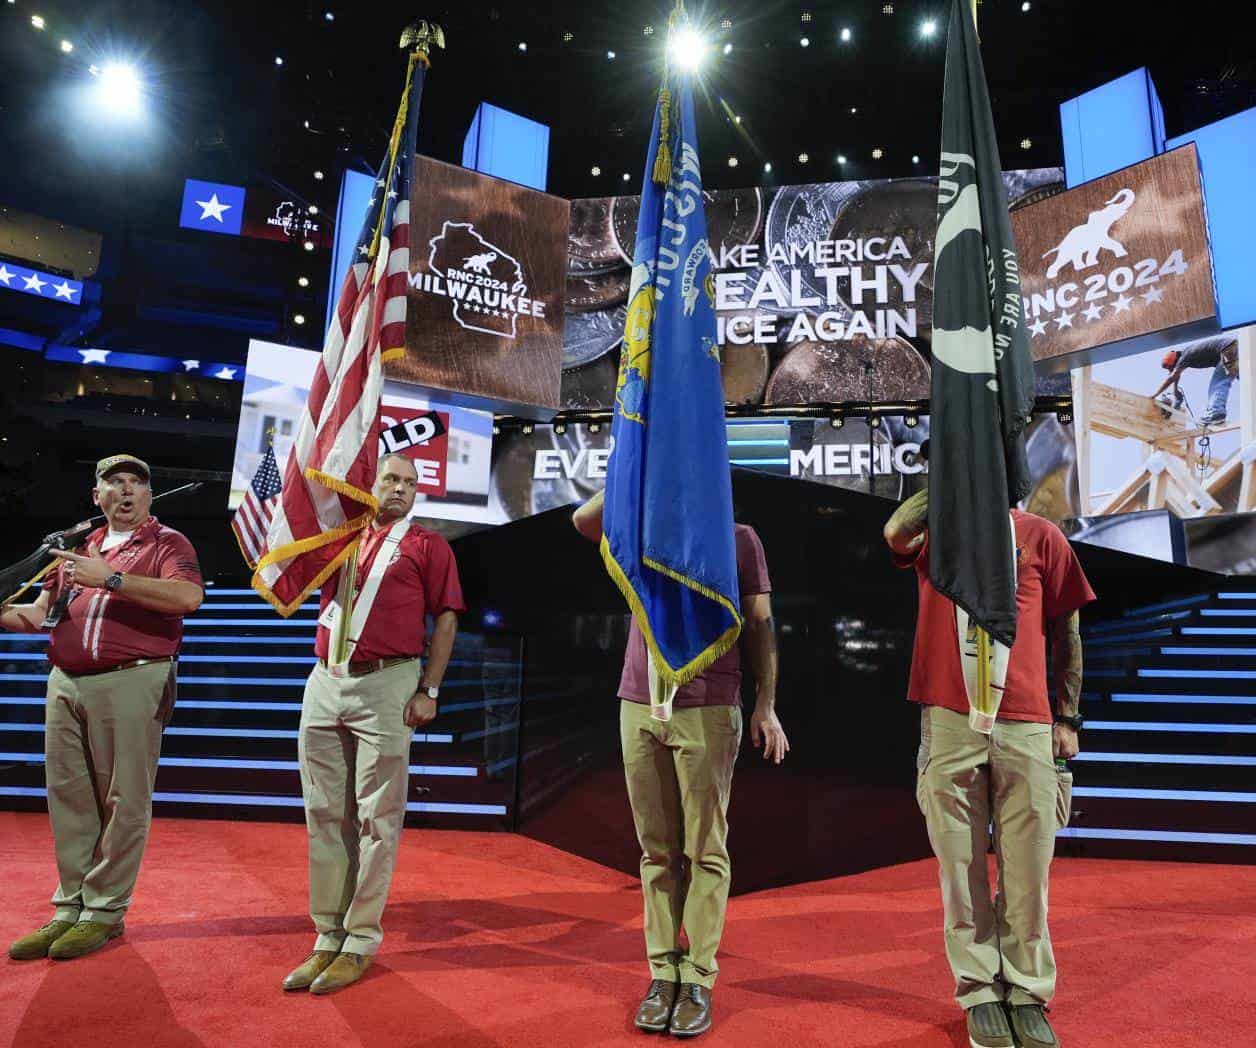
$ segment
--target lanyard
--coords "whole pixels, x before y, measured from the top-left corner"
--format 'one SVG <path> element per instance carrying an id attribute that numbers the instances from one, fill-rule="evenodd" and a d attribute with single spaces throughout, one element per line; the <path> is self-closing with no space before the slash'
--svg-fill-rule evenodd
<path id="1" fill-rule="evenodd" d="M 403 518 L 393 524 L 380 544 L 360 594 L 354 597 L 359 547 L 357 546 L 342 570 L 341 585 L 337 597 L 330 602 L 319 622 L 332 630 L 332 642 L 328 662 L 329 671 L 334 676 L 343 676 L 378 594 L 383 577 L 391 564 L 393 555 L 409 528 L 409 519 Z M 342 609 L 346 606 L 352 609 L 347 621 Z"/>

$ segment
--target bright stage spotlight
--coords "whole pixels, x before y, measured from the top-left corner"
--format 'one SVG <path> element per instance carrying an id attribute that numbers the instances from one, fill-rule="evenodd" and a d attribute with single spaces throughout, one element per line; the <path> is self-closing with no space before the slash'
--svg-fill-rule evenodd
<path id="1" fill-rule="evenodd" d="M 134 116 L 139 113 L 142 101 L 142 88 L 140 76 L 135 67 L 129 64 L 120 62 L 108 62 L 101 68 L 97 81 L 95 94 L 103 109 L 117 116 Z"/>
<path id="2" fill-rule="evenodd" d="M 688 27 L 671 34 L 667 46 L 669 59 L 682 69 L 694 71 L 700 67 L 706 55 L 707 43 L 697 31 Z"/>
<path id="3" fill-rule="evenodd" d="M 937 26 L 937 22 L 933 19 L 927 19 L 921 24 L 920 31 L 922 37 L 931 38 L 936 34 Z"/>

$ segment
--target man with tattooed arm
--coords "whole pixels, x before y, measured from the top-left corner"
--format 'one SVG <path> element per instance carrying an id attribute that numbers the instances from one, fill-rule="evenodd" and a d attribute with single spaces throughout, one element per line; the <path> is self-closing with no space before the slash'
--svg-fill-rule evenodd
<path id="1" fill-rule="evenodd" d="M 1057 831 L 1067 822 L 1072 780 L 1063 762 L 1077 755 L 1082 664 L 1079 609 L 1095 597 L 1067 539 L 1053 522 L 1013 509 L 1017 565 L 1017 630 L 995 728 L 988 736 L 969 727 L 968 701 L 958 648 L 954 605 L 931 585 L 928 573 L 928 491 L 920 491 L 904 502 L 884 526 L 884 536 L 898 566 L 917 570 L 919 607 L 908 698 L 922 705 L 917 794 L 940 870 L 946 953 L 956 980 L 956 1000 L 965 1009 L 972 1048 L 1055 1048 L 1059 1043 L 1044 1013 L 1055 992 L 1056 970 L 1047 924 L 1048 873 Z M 992 900 L 986 863 L 991 827 L 998 866 L 998 893 Z M 1049 636 L 1052 688 L 1048 693 L 1047 640 Z"/>

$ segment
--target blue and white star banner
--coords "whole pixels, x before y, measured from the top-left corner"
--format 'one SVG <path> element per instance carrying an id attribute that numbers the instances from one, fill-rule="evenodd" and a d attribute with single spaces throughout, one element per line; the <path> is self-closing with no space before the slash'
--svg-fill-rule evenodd
<path id="1" fill-rule="evenodd" d="M 82 304 L 83 282 L 23 266 L 7 261 L 0 261 L 0 288 L 78 306 Z"/>
<path id="2" fill-rule="evenodd" d="M 227 381 L 243 382 L 245 369 L 243 365 L 206 361 L 195 358 L 178 358 L 106 349 L 50 344 L 45 351 L 45 357 L 49 361 L 165 373 L 176 373 Z"/>
<path id="3" fill-rule="evenodd" d="M 240 186 L 186 179 L 180 218 L 180 227 L 236 236 L 240 235 L 243 220 L 246 189 Z"/>

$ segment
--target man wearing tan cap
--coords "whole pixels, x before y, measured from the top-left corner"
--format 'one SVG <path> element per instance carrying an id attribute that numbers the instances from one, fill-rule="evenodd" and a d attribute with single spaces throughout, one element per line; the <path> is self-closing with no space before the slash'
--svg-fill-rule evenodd
<path id="1" fill-rule="evenodd" d="M 408 519 L 416 497 L 418 475 L 411 459 L 395 454 L 381 458 L 373 490 L 378 506 L 376 517 L 361 535 L 357 551 L 324 585 L 314 651 L 319 660 L 310 674 L 303 698 L 298 750 L 309 841 L 310 914 L 317 934 L 312 953 L 284 979 L 283 990 L 330 994 L 357 982 L 367 970 L 383 939 L 382 920 L 405 817 L 412 731 L 436 718 L 439 688 L 451 656 L 459 616 L 465 609 L 454 555 L 446 539 Z M 427 643 L 426 620 L 430 615 L 434 625 L 426 661 L 420 658 Z"/>
<path id="2" fill-rule="evenodd" d="M 14 959 L 70 959 L 90 953 L 120 935 L 146 843 L 162 733 L 173 709 L 176 656 L 181 642 L 184 616 L 197 610 L 204 596 L 197 555 L 186 537 L 150 516 L 150 469 L 141 459 L 120 453 L 98 461 L 92 498 L 108 521 L 89 535 L 78 553 L 56 551 L 62 561 L 34 603 L 2 608 L 0 623 L 5 629 L 26 632 L 50 629 L 46 724 L 46 784 L 60 882 L 53 896 L 54 920 L 11 944 L 8 955 Z"/>

